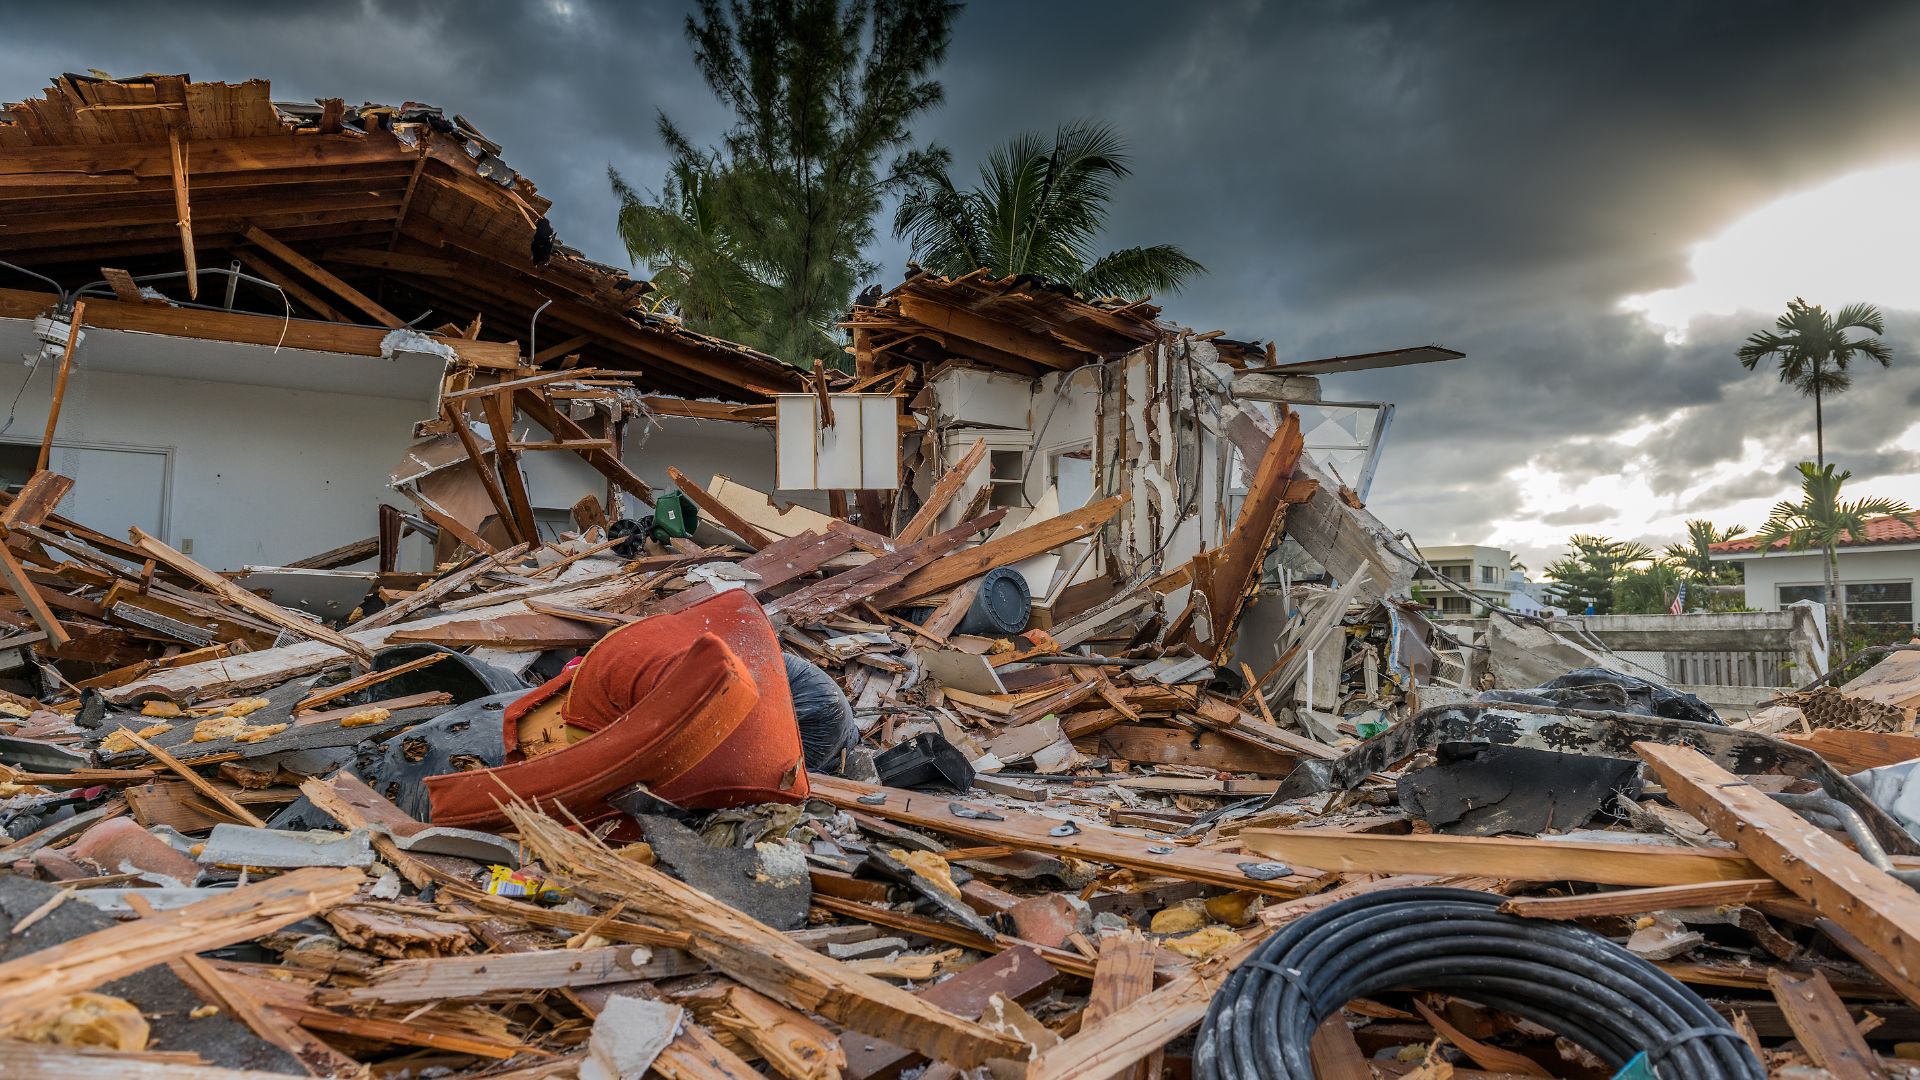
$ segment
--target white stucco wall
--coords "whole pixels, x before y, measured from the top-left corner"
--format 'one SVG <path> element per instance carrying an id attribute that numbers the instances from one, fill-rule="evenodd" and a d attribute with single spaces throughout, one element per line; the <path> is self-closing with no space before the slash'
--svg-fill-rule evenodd
<path id="1" fill-rule="evenodd" d="M 91 329 L 77 350 L 50 466 L 76 479 L 76 488 L 61 510 L 110 535 L 124 537 L 130 523 L 151 529 L 204 564 L 221 570 L 291 561 L 375 534 L 378 502 L 415 509 L 387 488 L 390 472 L 413 441 L 413 424 L 429 416 L 442 365 L 428 358 L 381 359 Z M 775 478 L 772 428 L 665 416 L 656 428 L 630 422 L 625 450 L 627 464 L 658 490 L 672 490 L 666 467 L 675 466 L 703 483 L 716 472 L 770 493 Z M 45 425 L 57 363 L 44 363 L 36 373 L 16 358 L 35 343 L 24 320 L 0 319 L 0 403 L 14 403 L 12 426 L 0 434 L 0 443 L 37 446 Z M 606 496 L 606 481 L 569 451 L 523 454 L 530 497 L 538 509 L 563 513 L 587 493 Z M 424 569 L 425 548 L 410 540 L 411 555 L 402 568 Z M 809 505 L 825 503 L 812 493 L 786 493 Z M 544 438 L 523 416 L 521 434 Z M 645 512 L 635 499 L 623 512 Z"/>
<path id="2" fill-rule="evenodd" d="M 1823 585 L 1825 581 L 1822 552 L 1773 554 L 1745 559 L 1745 604 L 1756 610 L 1779 610 L 1778 587 L 1782 585 Z M 1841 549 L 1839 553 L 1839 574 L 1841 583 L 1920 582 L 1920 546 L 1899 545 L 1887 548 Z"/>
<path id="3" fill-rule="evenodd" d="M 112 455 L 62 453 L 59 443 L 166 450 L 170 453 L 172 475 L 163 523 L 164 539 L 178 548 L 191 546 L 194 559 L 219 570 L 290 561 L 371 535 L 377 528 L 376 502 L 386 495 L 387 473 L 411 441 L 411 425 L 426 412 L 423 403 L 404 399 L 84 370 L 71 379 L 50 466 L 57 471 L 71 470 L 78 494 L 91 483 L 112 483 L 100 470 L 114 469 Z M 51 380 L 42 375 L 21 395 L 8 439 L 38 442 L 50 399 Z M 27 373 L 21 364 L 0 364 L 0 394 L 11 402 Z M 125 537 L 129 521 L 82 521 L 110 535 Z"/>

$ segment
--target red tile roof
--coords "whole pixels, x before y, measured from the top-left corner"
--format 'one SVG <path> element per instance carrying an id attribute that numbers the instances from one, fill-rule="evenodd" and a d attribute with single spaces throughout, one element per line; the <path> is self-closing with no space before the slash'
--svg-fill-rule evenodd
<path id="1" fill-rule="evenodd" d="M 1896 517 L 1886 516 L 1867 520 L 1864 539 L 1846 538 L 1838 546 L 1845 547 L 1908 543 L 1920 543 L 1920 531 L 1907 521 Z M 1728 554 L 1757 551 L 1759 547 L 1756 538 L 1746 537 L 1711 545 L 1709 551 L 1713 554 Z M 1775 542 L 1771 547 L 1776 551 L 1785 550 L 1788 542 L 1784 539 Z M 1914 518 L 1920 521 L 1920 513 Z"/>

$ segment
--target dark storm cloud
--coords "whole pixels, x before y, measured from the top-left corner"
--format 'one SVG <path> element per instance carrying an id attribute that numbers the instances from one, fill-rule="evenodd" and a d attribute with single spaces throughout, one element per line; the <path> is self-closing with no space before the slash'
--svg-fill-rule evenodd
<path id="1" fill-rule="evenodd" d="M 1281 356 L 1302 359 L 1436 341 L 1468 352 L 1460 363 L 1329 379 L 1329 397 L 1397 401 L 1401 406 L 1373 493 L 1374 508 L 1427 543 L 1485 540 L 1490 522 L 1522 509 L 1506 473 L 1528 462 L 1573 481 L 1632 472 L 1665 498 L 1693 489 L 1691 514 L 1786 488 L 1787 466 L 1811 429 L 1811 404 L 1732 360 L 1739 341 L 1773 312 L 1699 321 L 1681 346 L 1617 306 L 1621 297 L 1683 283 L 1687 247 L 1780 195 L 1862 167 L 1920 155 L 1912 102 L 1920 100 L 1920 5 L 1893 3 L 1407 3 L 1396 0 L 1209 5 L 979 2 L 961 14 L 943 79 L 948 103 L 922 121 L 916 137 L 950 146 L 961 176 L 1007 135 L 1089 116 L 1112 121 L 1131 138 L 1136 173 L 1115 204 L 1109 243 L 1180 243 L 1212 272 L 1166 308 L 1179 323 L 1277 341 Z M 656 186 L 665 163 L 653 120 L 662 110 L 703 141 L 726 122 L 695 72 L 682 31 L 685 2 L 369 3 L 11 6 L 0 17 L 0 99 L 28 96 L 59 70 L 188 71 L 199 78 L 271 77 L 277 96 L 437 103 L 470 118 L 552 199 L 561 238 L 600 259 L 622 262 L 604 170 L 610 162 L 641 188 Z M 1920 406 L 1920 314 L 1889 313 L 1897 369 L 1862 371 L 1856 390 L 1828 407 L 1828 455 L 1865 478 L 1911 469 L 1911 456 L 1889 445 Z M 907 256 L 883 223 L 872 255 L 892 281 Z M 1753 442 L 1769 454 L 1767 467 L 1708 483 Z M 1572 520 L 1584 506 L 1530 507 L 1539 521 Z M 1655 433 L 1636 446 L 1609 437 L 1650 423 Z"/>

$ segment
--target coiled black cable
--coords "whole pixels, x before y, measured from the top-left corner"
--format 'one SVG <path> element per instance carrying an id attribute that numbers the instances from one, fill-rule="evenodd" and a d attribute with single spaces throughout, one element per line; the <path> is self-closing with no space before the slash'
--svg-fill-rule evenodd
<path id="1" fill-rule="evenodd" d="M 1212 1000 L 1199 1036 L 1193 1063 L 1200 1080 L 1312 1080 L 1309 1041 L 1320 1023 L 1354 998 L 1394 989 L 1446 991 L 1538 1024 L 1590 1051 L 1616 1070 L 1641 1051 L 1647 1051 L 1662 1080 L 1764 1080 L 1766 1073 L 1747 1044 L 1717 1012 L 1673 978 L 1605 938 L 1581 928 L 1499 914 L 1500 895 L 1445 888 L 1407 888 L 1356 896 L 1301 918 L 1277 933 L 1232 973 Z"/>

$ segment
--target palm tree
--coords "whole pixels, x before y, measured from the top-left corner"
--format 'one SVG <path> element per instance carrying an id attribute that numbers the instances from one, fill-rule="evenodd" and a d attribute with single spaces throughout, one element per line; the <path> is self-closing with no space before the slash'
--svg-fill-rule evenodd
<path id="1" fill-rule="evenodd" d="M 1882 313 L 1870 304 L 1852 304 L 1830 317 L 1824 308 L 1796 297 L 1776 322 L 1774 331 L 1754 332 L 1737 352 L 1742 365 L 1751 371 L 1766 357 L 1777 356 L 1779 380 L 1814 398 L 1816 409 L 1816 463 L 1825 466 L 1822 407 L 1823 397 L 1843 392 L 1852 384 L 1848 368 L 1851 361 L 1861 355 L 1890 366 L 1893 349 L 1877 335 L 1885 334 Z M 1876 336 L 1849 338 L 1845 331 L 1861 328 Z"/>
<path id="2" fill-rule="evenodd" d="M 1039 133 L 1023 133 L 992 151 L 980 170 L 981 184 L 965 192 L 956 188 L 946 169 L 951 159 L 943 153 L 929 156 L 910 182 L 895 217 L 895 236 L 910 243 L 915 261 L 936 273 L 954 277 L 985 267 L 998 276 L 1027 274 L 1062 283 L 1088 295 L 1138 296 L 1173 291 L 1205 268 L 1172 244 L 1127 248 L 1096 256 L 1094 250 L 1118 182 L 1130 173 L 1123 139 L 1104 123 L 1076 122 L 1058 129 L 1050 146 Z"/>
<path id="3" fill-rule="evenodd" d="M 1686 522 L 1687 538 L 1685 542 L 1670 544 L 1664 549 L 1663 562 L 1685 577 L 1688 582 L 1697 587 L 1730 581 L 1733 572 L 1731 564 L 1717 564 L 1712 560 L 1711 545 L 1730 541 L 1747 533 L 1746 527 L 1737 525 L 1718 530 L 1710 521 L 1693 519 Z M 1708 600 L 1703 592 L 1702 603 Z"/>
<path id="4" fill-rule="evenodd" d="M 1800 552 L 1816 546 L 1825 552 L 1825 577 L 1833 641 L 1844 659 L 1846 619 L 1845 596 L 1839 584 L 1836 546 L 1849 538 L 1864 536 L 1869 519 L 1892 516 L 1915 526 L 1912 507 L 1902 501 L 1883 498 L 1867 498 L 1848 502 L 1840 498 L 1842 487 L 1852 474 L 1849 470 L 1835 473 L 1834 466 L 1802 462 L 1797 467 L 1803 479 L 1800 502 L 1778 502 L 1756 536 L 1763 557 L 1784 539 L 1788 551 Z"/>

